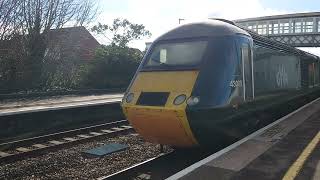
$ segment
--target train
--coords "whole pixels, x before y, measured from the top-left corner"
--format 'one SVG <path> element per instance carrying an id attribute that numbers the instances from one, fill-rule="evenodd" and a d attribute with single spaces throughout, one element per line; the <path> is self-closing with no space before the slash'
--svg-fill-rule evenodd
<path id="1" fill-rule="evenodd" d="M 273 121 L 270 115 L 281 110 L 289 110 L 289 106 L 298 102 L 294 99 L 306 92 L 317 89 L 319 84 L 319 57 L 279 42 L 274 41 L 237 25 L 230 21 L 221 19 L 185 24 L 175 28 L 162 35 L 155 40 L 147 51 L 130 84 L 126 91 L 121 104 L 124 113 L 133 128 L 147 141 L 179 148 L 194 147 L 214 147 L 220 144 L 233 143 Z"/>

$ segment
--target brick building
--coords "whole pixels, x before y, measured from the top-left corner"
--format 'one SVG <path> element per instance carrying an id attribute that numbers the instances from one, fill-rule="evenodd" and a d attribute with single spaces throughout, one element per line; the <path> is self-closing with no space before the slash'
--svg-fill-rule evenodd
<path id="1" fill-rule="evenodd" d="M 100 44 L 91 34 L 85 27 L 79 26 L 77 27 L 73 27 L 58 29 L 53 29 L 49 31 L 47 42 L 47 47 L 45 53 L 45 58 L 63 59 L 66 60 L 70 59 L 82 61 L 91 60 L 94 56 L 95 50 Z M 0 58 L 10 55 L 16 56 L 21 50 L 23 42 L 23 37 L 19 36 L 10 40 L 6 40 L 0 41 Z"/>

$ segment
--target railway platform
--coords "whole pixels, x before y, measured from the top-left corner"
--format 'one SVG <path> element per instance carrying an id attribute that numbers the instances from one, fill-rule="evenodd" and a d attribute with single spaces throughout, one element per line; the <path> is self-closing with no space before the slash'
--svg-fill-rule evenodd
<path id="1" fill-rule="evenodd" d="M 226 179 L 249 180 L 261 179 L 266 180 L 276 179 L 291 180 L 295 179 L 300 180 L 308 179 L 313 180 L 320 180 L 320 98 L 315 100 L 260 130 L 259 130 L 243 139 L 212 155 L 171 176 L 167 179 L 179 179 L 183 180 L 200 179 L 204 180 L 208 179 L 212 180 L 214 179 L 221 180 Z"/>
<path id="2" fill-rule="evenodd" d="M 116 102 L 120 102 L 124 94 L 117 93 L 119 94 L 114 94 L 92 95 L 82 96 L 78 95 L 74 95 L 58 96 L 41 98 L 17 99 L 9 100 L 0 102 L 0 116 L 5 116 L 10 115 L 27 113 L 54 110 L 72 108 L 88 106 L 95 105 L 112 103 Z"/>

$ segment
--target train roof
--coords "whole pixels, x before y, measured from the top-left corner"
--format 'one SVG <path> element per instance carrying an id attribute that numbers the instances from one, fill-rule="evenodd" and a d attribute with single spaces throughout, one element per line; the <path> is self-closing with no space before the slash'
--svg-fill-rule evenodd
<path id="1" fill-rule="evenodd" d="M 217 36 L 234 35 L 243 34 L 241 35 L 251 36 L 246 31 L 238 27 L 226 22 L 219 20 L 210 20 L 206 21 L 193 23 L 190 23 L 182 25 L 164 34 L 155 40 L 156 41 L 175 39 L 191 38 L 200 37 L 210 37 Z"/>
<path id="2" fill-rule="evenodd" d="M 186 38 L 207 37 L 225 36 L 230 35 L 245 35 L 253 38 L 254 41 L 267 45 L 267 46 L 282 50 L 282 51 L 292 53 L 297 55 L 311 57 L 320 60 L 320 58 L 317 56 L 283 43 L 276 41 L 270 39 L 261 35 L 257 34 L 257 33 L 243 27 L 237 25 L 233 22 L 228 20 L 222 19 L 211 19 L 206 21 L 200 22 L 190 23 L 182 25 L 171 30 L 161 36 L 155 40 L 155 42 L 165 40 L 182 39 Z"/>

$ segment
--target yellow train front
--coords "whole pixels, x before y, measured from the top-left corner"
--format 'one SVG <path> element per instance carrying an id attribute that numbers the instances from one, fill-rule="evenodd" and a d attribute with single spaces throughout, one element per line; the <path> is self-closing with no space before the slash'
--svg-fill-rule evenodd
<path id="1" fill-rule="evenodd" d="M 255 96 L 253 63 L 252 57 L 253 39 L 246 31 L 229 23 L 217 20 L 206 22 L 187 24 L 176 28 L 166 33 L 153 42 L 145 56 L 123 98 L 122 107 L 127 118 L 136 131 L 144 137 L 146 141 L 178 147 L 207 146 L 214 146 L 232 142 L 239 139 L 263 125 L 260 118 L 247 118 L 250 113 L 254 113 L 257 108 L 278 100 L 286 95 L 280 94 L 270 96 L 270 92 L 281 92 L 285 89 L 301 89 L 301 83 L 297 82 L 292 85 L 290 77 L 299 81 L 294 75 L 281 76 L 280 79 L 271 79 L 260 85 L 262 96 L 254 101 Z M 281 61 L 284 69 L 297 61 L 292 59 Z M 272 65 L 269 60 L 263 59 L 268 62 L 269 69 L 276 69 L 280 63 Z M 275 53 L 271 57 L 275 57 L 284 50 Z M 264 71 L 268 68 L 264 67 L 260 71 Z M 272 100 L 264 97 L 274 97 Z M 275 78 L 279 77 L 275 71 Z M 270 89 L 271 85 L 275 87 Z"/>

